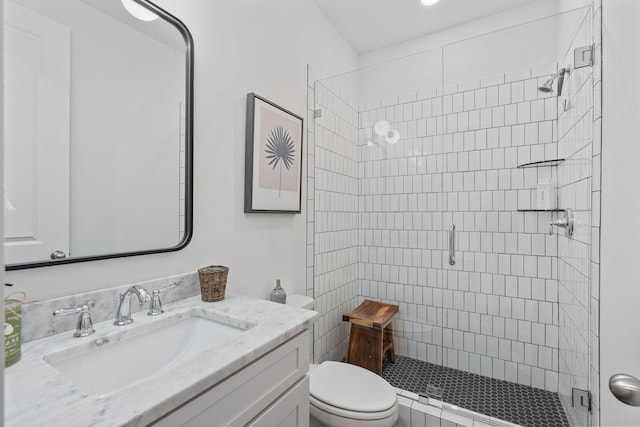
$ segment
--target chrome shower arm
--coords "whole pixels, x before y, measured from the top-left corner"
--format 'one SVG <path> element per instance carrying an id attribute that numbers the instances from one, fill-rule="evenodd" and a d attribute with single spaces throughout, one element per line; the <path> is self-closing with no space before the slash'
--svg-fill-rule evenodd
<path id="1" fill-rule="evenodd" d="M 551 79 L 554 79 L 562 75 L 563 76 L 565 75 L 563 74 L 570 72 L 570 67 L 563 67 L 557 72 L 551 76 Z"/>

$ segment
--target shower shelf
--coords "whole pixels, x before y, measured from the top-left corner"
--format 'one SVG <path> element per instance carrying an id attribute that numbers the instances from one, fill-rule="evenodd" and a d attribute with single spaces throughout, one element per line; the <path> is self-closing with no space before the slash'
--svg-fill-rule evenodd
<path id="1" fill-rule="evenodd" d="M 530 168 L 549 167 L 558 166 L 566 160 L 564 159 L 550 159 L 552 160 L 547 160 L 527 163 L 521 164 L 516 167 L 518 168 Z M 527 209 L 517 209 L 518 212 L 563 212 L 565 209 L 536 209 L 531 208 Z"/>
<path id="2" fill-rule="evenodd" d="M 556 166 L 564 162 L 566 160 L 564 159 L 554 159 L 550 160 L 547 160 L 535 162 L 525 163 L 517 166 L 517 168 L 521 168 L 546 167 Z"/>

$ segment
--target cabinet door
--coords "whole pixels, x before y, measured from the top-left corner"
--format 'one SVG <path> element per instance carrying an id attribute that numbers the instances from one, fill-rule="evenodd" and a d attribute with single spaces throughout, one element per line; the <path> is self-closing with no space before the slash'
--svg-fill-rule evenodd
<path id="1" fill-rule="evenodd" d="M 251 427 L 309 427 L 309 377 L 305 376 L 302 380 L 286 392 L 262 413 L 247 425 Z"/>
<path id="2" fill-rule="evenodd" d="M 305 331 L 201 394 L 153 423 L 153 427 L 205 427 L 220 426 L 239 427 L 244 426 L 269 407 L 303 378 L 308 370 L 309 358 L 309 332 Z M 308 400 L 308 384 L 306 397 Z"/>

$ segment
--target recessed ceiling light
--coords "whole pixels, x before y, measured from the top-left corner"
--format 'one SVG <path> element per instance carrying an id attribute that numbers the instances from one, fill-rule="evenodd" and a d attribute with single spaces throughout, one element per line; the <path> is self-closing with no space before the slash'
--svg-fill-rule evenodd
<path id="1" fill-rule="evenodd" d="M 143 21 L 147 21 L 147 22 L 156 20 L 158 17 L 158 15 L 139 4 L 131 0 L 121 0 L 122 4 L 128 12 L 136 18 Z"/>
<path id="2" fill-rule="evenodd" d="M 438 0 L 420 0 L 421 4 L 425 6 L 430 6 L 434 5 L 440 1 Z"/>

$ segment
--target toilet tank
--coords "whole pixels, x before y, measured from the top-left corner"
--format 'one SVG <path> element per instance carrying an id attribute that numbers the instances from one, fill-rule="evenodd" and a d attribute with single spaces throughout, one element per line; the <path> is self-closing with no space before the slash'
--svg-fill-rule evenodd
<path id="1" fill-rule="evenodd" d="M 295 308 L 301 308 L 306 309 L 313 310 L 314 306 L 314 299 L 308 296 L 295 294 L 287 295 L 286 304 L 294 307 Z"/>

